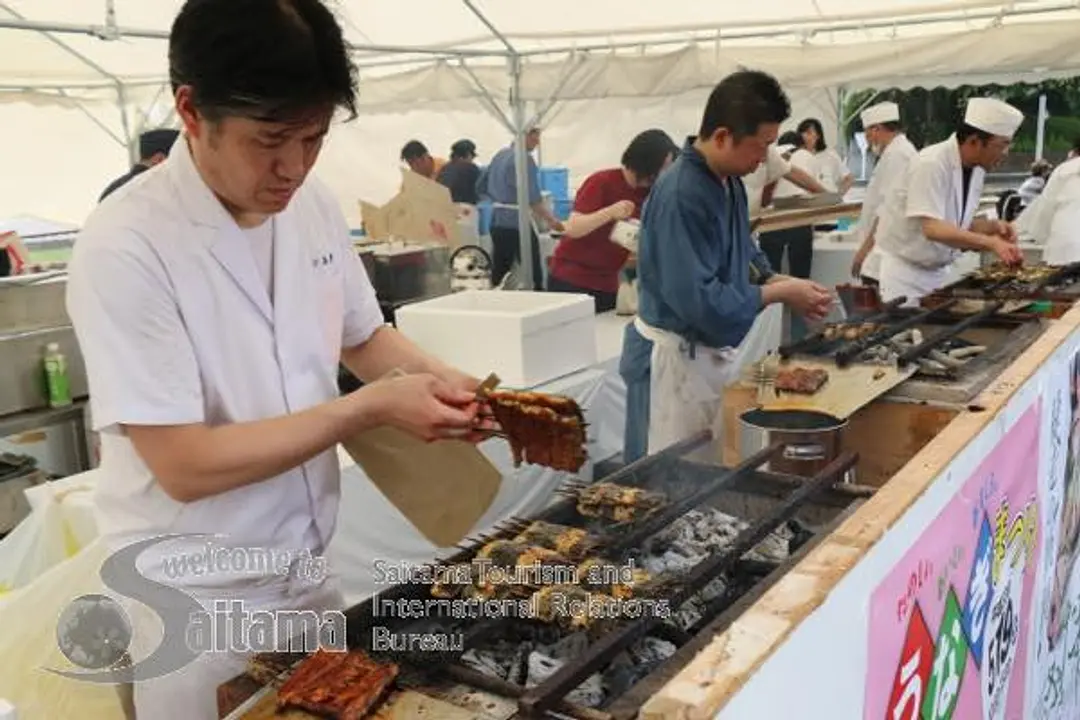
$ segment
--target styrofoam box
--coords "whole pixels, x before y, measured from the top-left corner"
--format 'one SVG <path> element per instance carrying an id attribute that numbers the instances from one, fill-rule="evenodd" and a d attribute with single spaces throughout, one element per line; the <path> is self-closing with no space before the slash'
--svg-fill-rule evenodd
<path id="1" fill-rule="evenodd" d="M 597 361 L 594 299 L 583 294 L 513 291 L 467 290 L 437 298 L 403 306 L 395 314 L 397 329 L 426 351 L 455 367 L 481 378 L 492 372 L 499 376 L 504 387 L 531 388 L 594 365 Z"/>

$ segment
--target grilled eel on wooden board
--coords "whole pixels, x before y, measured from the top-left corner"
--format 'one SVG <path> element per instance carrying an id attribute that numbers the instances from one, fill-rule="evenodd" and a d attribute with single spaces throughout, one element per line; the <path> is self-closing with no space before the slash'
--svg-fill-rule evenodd
<path id="1" fill-rule="evenodd" d="M 399 667 L 392 663 L 380 664 L 361 651 L 333 652 L 319 650 L 301 664 L 278 690 L 277 701 L 279 709 L 297 707 L 322 716 L 343 720 L 362 720 L 376 706 L 399 673 Z"/>
<path id="2" fill-rule="evenodd" d="M 508 438 L 516 467 L 526 462 L 568 472 L 578 472 L 587 459 L 584 415 L 578 403 L 571 398 L 543 393 L 498 390 L 488 392 L 485 397 L 497 422 Z"/>

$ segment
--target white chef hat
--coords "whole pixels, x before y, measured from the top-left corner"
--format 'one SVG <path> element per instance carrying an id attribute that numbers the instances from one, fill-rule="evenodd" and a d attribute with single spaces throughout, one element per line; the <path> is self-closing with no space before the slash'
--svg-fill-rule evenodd
<path id="1" fill-rule="evenodd" d="M 1024 119 L 1023 113 L 1019 110 L 1002 101 L 992 98 L 971 98 L 968 102 L 964 119 L 965 124 L 992 135 L 1010 138 L 1014 136 Z"/>
<path id="2" fill-rule="evenodd" d="M 860 118 L 864 129 L 880 124 L 892 122 L 899 122 L 900 118 L 899 107 L 895 102 L 883 102 L 872 106 L 864 110 L 860 114 Z"/>

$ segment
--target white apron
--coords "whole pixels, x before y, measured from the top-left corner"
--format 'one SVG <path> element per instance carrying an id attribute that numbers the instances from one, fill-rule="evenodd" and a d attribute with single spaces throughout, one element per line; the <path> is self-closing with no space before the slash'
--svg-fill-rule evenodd
<path id="1" fill-rule="evenodd" d="M 880 293 L 882 301 L 887 303 L 901 296 L 908 298 L 904 305 L 908 307 L 917 307 L 921 299 L 946 285 L 948 281 L 950 266 L 930 269 L 913 264 L 885 251 L 882 255 L 880 271 Z"/>
<path id="2" fill-rule="evenodd" d="M 876 243 L 865 260 L 861 269 L 861 275 L 876 280 L 880 281 L 881 274 L 882 252 Z"/>
<path id="3" fill-rule="evenodd" d="M 689 342 L 679 335 L 650 326 L 636 316 L 634 322 L 636 330 L 645 338 L 653 343 L 651 358 L 648 454 L 654 454 L 706 430 L 712 429 L 715 438 L 722 438 L 721 407 L 723 388 L 737 380 L 742 369 L 777 348 L 781 342 L 783 306 L 776 304 L 762 311 L 742 343 L 736 348 L 716 349 L 697 345 L 691 358 Z"/>

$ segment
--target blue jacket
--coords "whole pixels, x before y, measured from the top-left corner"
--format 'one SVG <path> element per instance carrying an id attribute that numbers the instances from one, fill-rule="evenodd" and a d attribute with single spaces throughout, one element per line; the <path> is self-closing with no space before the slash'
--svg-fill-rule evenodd
<path id="1" fill-rule="evenodd" d="M 689 140 L 678 159 L 655 183 L 643 208 L 637 267 L 638 272 L 639 316 L 649 325 L 678 334 L 693 343 L 715 348 L 736 347 L 743 341 L 763 308 L 760 285 L 774 274 L 765 257 L 751 237 L 746 190 L 740 178 L 720 179 L 709 169 L 703 157 Z M 629 326 L 622 361 L 624 375 L 648 374 L 651 344 Z"/>

